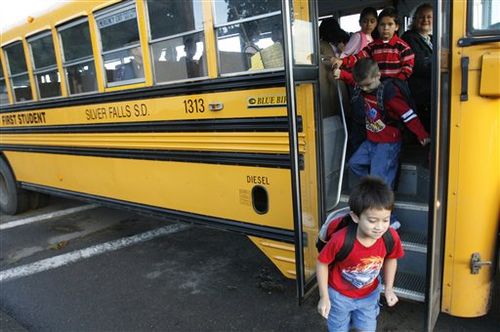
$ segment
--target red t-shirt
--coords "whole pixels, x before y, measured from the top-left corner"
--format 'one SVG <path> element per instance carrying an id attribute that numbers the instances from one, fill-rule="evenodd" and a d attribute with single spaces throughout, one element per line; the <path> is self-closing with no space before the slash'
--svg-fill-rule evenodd
<path id="1" fill-rule="evenodd" d="M 394 239 L 394 247 L 391 253 L 386 256 L 386 250 L 383 238 L 378 239 L 371 247 L 365 247 L 356 238 L 352 250 L 344 260 L 334 265 L 329 272 L 328 281 L 328 285 L 345 296 L 352 298 L 361 298 L 367 296 L 377 288 L 379 284 L 378 278 L 385 258 L 401 258 L 404 254 L 402 246 L 398 233 L 393 229 L 389 228 Z M 335 233 L 320 253 L 318 257 L 319 261 L 325 264 L 329 264 L 333 262 L 344 241 L 348 228 L 346 227 Z"/>

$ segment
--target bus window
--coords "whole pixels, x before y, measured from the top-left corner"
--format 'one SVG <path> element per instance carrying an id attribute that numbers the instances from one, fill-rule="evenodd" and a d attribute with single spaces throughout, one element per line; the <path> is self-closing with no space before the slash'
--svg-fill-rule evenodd
<path id="1" fill-rule="evenodd" d="M 196 0 L 186 1 L 154 1 L 148 0 L 147 3 L 149 18 L 149 25 L 151 38 L 150 42 L 154 64 L 154 69 L 155 81 L 158 83 L 175 81 L 201 77 L 205 77 L 208 75 L 205 52 L 205 41 L 203 31 L 202 2 Z"/>
<path id="2" fill-rule="evenodd" d="M 136 10 L 134 3 L 126 3 L 125 5 L 116 7 L 111 10 L 107 10 L 96 15 L 96 20 L 101 39 L 101 51 L 106 74 L 106 78 L 107 86 L 114 86 L 133 83 L 144 82 L 144 75 L 143 60 L 140 45 Z"/>
<path id="3" fill-rule="evenodd" d="M 258 2 L 248 0 L 237 2 L 231 2 L 216 0 L 214 4 L 216 34 L 220 74 L 226 74 L 260 69 L 283 68 L 283 60 L 281 2 L 277 0 L 258 1 Z"/>
<path id="4" fill-rule="evenodd" d="M 23 46 L 21 40 L 5 47 L 5 54 L 7 61 L 10 79 L 15 102 L 29 101 L 33 99 L 31 88 L 25 57 Z"/>
<path id="5" fill-rule="evenodd" d="M 487 32 L 491 32 L 496 34 L 500 33 L 500 2 L 491 0 L 487 1 L 479 1 L 475 0 L 471 5 L 472 13 L 472 29 L 475 31 Z"/>
<path id="6" fill-rule="evenodd" d="M 3 105 L 8 104 L 8 97 L 6 85 L 3 70 L 2 64 L 0 61 L 0 105 Z"/>
<path id="7" fill-rule="evenodd" d="M 69 95 L 92 92 L 97 90 L 97 86 L 95 68 L 89 31 L 88 20 L 83 19 L 58 28 L 61 43 L 63 58 L 63 65 L 68 84 Z"/>
<path id="8" fill-rule="evenodd" d="M 57 97 L 61 95 L 60 76 L 57 67 L 53 44 L 52 35 L 50 31 L 49 31 L 33 37 L 29 38 L 28 41 L 30 48 L 33 62 L 32 63 L 40 99 L 46 98 Z"/>

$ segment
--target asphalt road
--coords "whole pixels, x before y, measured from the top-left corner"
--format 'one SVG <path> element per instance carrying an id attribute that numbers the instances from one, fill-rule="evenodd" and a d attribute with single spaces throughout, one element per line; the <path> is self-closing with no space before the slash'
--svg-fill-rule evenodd
<path id="1" fill-rule="evenodd" d="M 101 208 L 94 208 L 74 214 L 2 230 L 0 234 L 0 273 L 22 267 L 28 270 L 50 258 L 61 257 L 105 243 L 114 243 L 133 236 L 162 229 L 173 229 L 171 233 L 111 251 L 107 251 L 48 270 L 0 282 L 0 331 L 252 331 L 326 331 L 325 322 L 316 312 L 316 296 L 302 306 L 297 305 L 294 281 L 285 279 L 245 236 L 191 225 L 178 230 L 176 224 L 133 214 L 128 212 Z M 379 326 L 379 331 L 398 331 L 419 330 L 423 329 L 424 305 L 402 301 L 396 308 L 382 308 Z M 500 311 L 495 304 L 495 313 L 480 319 L 459 319 L 441 315 L 436 331 L 499 331 Z M 75 202 L 55 200 L 50 206 L 21 218 L 76 206 Z M 16 220 L 2 216 L 1 225 Z"/>

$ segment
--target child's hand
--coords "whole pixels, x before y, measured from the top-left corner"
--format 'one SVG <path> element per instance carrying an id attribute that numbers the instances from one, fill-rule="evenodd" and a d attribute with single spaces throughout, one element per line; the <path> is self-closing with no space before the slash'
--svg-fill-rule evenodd
<path id="1" fill-rule="evenodd" d="M 342 63 L 342 59 L 334 57 L 332 57 L 330 61 L 331 61 L 332 67 L 332 69 L 340 68 L 340 66 L 341 66 L 343 62 Z"/>
<path id="2" fill-rule="evenodd" d="M 331 304 L 329 299 L 328 296 L 324 298 L 320 298 L 317 308 L 318 309 L 318 313 L 326 319 L 328 319 L 329 311 L 330 313 Z"/>
<path id="3" fill-rule="evenodd" d="M 388 289 L 385 289 L 384 291 L 387 304 L 390 307 L 394 306 L 399 300 L 392 288 Z"/>
<path id="4" fill-rule="evenodd" d="M 421 140 L 420 141 L 421 145 L 424 146 L 425 146 L 430 143 L 430 138 L 428 137 L 426 138 L 425 138 Z"/>
<path id="5" fill-rule="evenodd" d="M 340 78 L 341 70 L 337 68 L 333 70 L 333 78 L 337 80 L 341 79 Z"/>

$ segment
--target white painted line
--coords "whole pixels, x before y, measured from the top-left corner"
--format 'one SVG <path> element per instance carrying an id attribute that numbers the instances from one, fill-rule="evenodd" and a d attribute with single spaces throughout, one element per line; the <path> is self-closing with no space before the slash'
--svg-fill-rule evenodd
<path id="1" fill-rule="evenodd" d="M 48 270 L 60 267 L 97 255 L 107 252 L 113 251 L 158 237 L 178 232 L 190 227 L 185 224 L 173 224 L 129 237 L 116 240 L 100 244 L 87 248 L 71 252 L 39 261 L 29 264 L 20 266 L 6 270 L 0 272 L 0 283 L 27 276 Z"/>
<path id="2" fill-rule="evenodd" d="M 40 221 L 72 214 L 92 209 L 99 207 L 99 205 L 95 204 L 89 204 L 87 205 L 79 206 L 72 208 L 52 212 L 22 219 L 17 220 L 3 224 L 0 224 L 0 230 L 8 229 L 19 226 Z"/>

